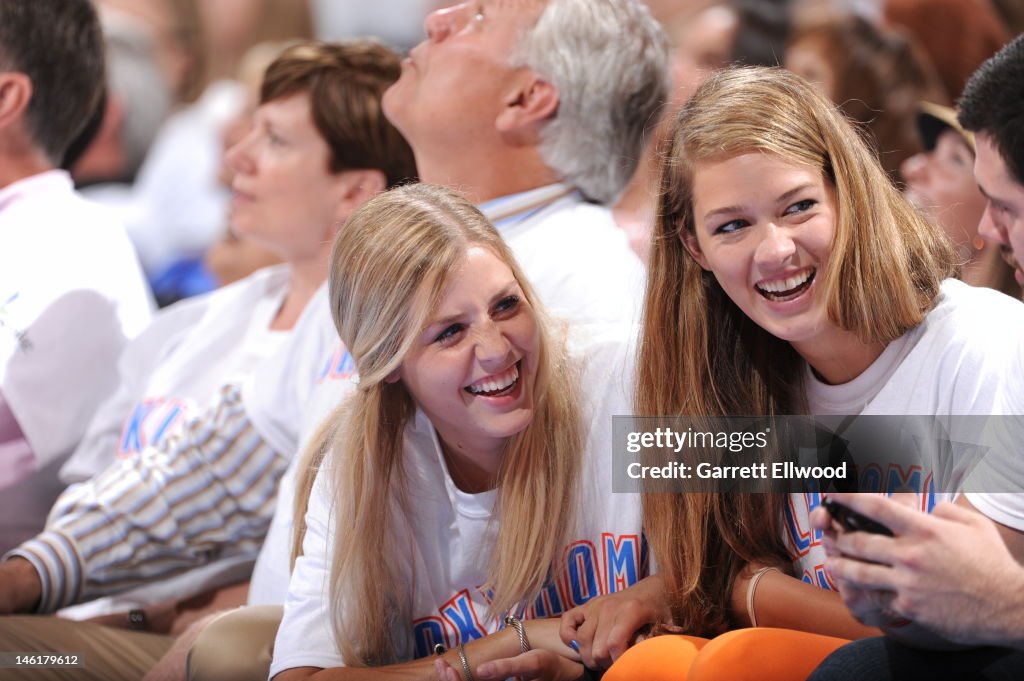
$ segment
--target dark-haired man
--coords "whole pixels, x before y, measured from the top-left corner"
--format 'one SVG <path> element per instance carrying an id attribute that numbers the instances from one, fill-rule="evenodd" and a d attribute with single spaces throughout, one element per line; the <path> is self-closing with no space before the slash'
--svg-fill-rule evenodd
<path id="1" fill-rule="evenodd" d="M 96 405 L 115 387 L 116 362 L 125 338 L 138 332 L 150 319 L 150 300 L 133 248 L 120 225 L 113 224 L 109 215 L 75 195 L 69 176 L 59 168 L 68 149 L 98 105 L 104 86 L 104 51 L 100 27 L 89 0 L 1 0 L 0 5 L 0 490 L 0 553 L 40 530 L 48 510 L 61 487 L 56 471 L 82 435 Z"/>
<path id="2" fill-rule="evenodd" d="M 989 199 L 988 207 L 979 226 L 979 232 L 987 239 L 1000 245 L 1006 258 L 1016 267 L 1015 277 L 1024 286 L 1024 275 L 1020 264 L 1024 259 L 1024 93 L 1024 35 L 1018 37 L 980 67 L 968 82 L 959 104 L 959 119 L 964 128 L 976 133 L 977 153 L 975 163 L 975 175 L 982 193 Z"/>
<path id="3" fill-rule="evenodd" d="M 830 557 L 827 566 L 855 615 L 887 626 L 890 637 L 860 641 L 838 650 L 810 677 L 815 681 L 842 681 L 858 678 L 889 679 L 1019 679 L 1024 675 L 1024 459 L 1017 449 L 1017 455 L 993 455 L 982 460 L 966 482 L 971 490 L 958 497 L 956 505 L 940 504 L 927 516 L 875 495 L 835 494 L 833 499 L 890 527 L 895 537 L 855 532 L 837 532 L 824 508 L 816 510 L 812 519 L 817 529 L 825 532 Z M 1000 245 L 1007 261 L 1015 266 L 1017 282 L 1024 284 L 1020 262 L 1024 261 L 1024 96 L 1024 38 L 1022 34 L 981 66 L 970 79 L 959 102 L 960 125 L 976 134 L 975 178 L 989 202 L 978 229 L 982 236 Z M 1006 379 L 1002 412 L 1009 415 L 997 426 L 1019 443 L 1021 417 L 1024 413 L 1024 342 L 1010 376 Z M 942 654 L 914 649 L 896 642 L 910 623 L 967 646 L 992 646 Z"/>

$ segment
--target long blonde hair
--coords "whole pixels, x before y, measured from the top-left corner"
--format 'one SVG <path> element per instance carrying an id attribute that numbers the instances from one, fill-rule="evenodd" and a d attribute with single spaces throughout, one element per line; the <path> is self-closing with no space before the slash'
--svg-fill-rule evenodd
<path id="1" fill-rule="evenodd" d="M 407 549 L 389 540 L 397 524 L 412 518 L 403 469 L 403 428 L 416 411 L 414 401 L 401 382 L 385 381 L 400 365 L 441 298 L 449 274 L 458 267 L 470 245 L 485 246 L 509 266 L 537 316 L 540 341 L 533 392 L 534 418 L 528 427 L 508 440 L 498 474 L 495 518 L 499 520 L 485 587 L 493 590 L 489 617 L 520 609 L 539 594 L 564 546 L 564 533 L 573 525 L 583 436 L 573 387 L 578 377 L 566 357 L 564 341 L 553 339 L 539 302 L 509 250 L 485 217 L 464 198 L 446 189 L 422 184 L 402 186 L 376 197 L 354 213 L 339 232 L 331 257 L 330 298 L 335 324 L 359 371 L 358 391 L 325 422 L 307 450 L 300 474 L 294 556 L 302 542 L 303 517 L 315 475 L 324 457 L 332 457 L 331 478 L 336 494 L 333 512 L 334 538 L 330 585 L 336 642 L 348 666 L 381 665 L 409 656 L 410 651 L 400 650 L 393 632 L 411 623 L 412 589 L 403 579 L 415 574 Z M 499 522 L 510 515 L 515 522 Z"/>
<path id="2" fill-rule="evenodd" d="M 826 271 L 819 275 L 830 321 L 866 343 L 889 343 L 922 322 L 939 295 L 941 280 L 957 273 L 955 253 L 942 232 L 905 201 L 856 130 L 829 101 L 799 77 L 778 68 L 745 68 L 719 72 L 702 85 L 679 114 L 664 153 L 637 368 L 636 413 L 642 415 L 724 416 L 729 415 L 782 415 L 806 412 L 801 390 L 802 361 L 790 345 L 759 328 L 731 301 L 710 272 L 704 271 L 685 249 L 680 238 L 684 230 L 693 233 L 693 179 L 696 165 L 758 150 L 819 171 L 836 194 L 836 230 Z M 730 626 L 727 605 L 733 581 L 745 562 L 787 560 L 780 533 L 784 495 L 700 494 L 644 494 L 645 531 L 660 570 L 672 588 L 675 619 L 691 633 L 714 634 Z"/>

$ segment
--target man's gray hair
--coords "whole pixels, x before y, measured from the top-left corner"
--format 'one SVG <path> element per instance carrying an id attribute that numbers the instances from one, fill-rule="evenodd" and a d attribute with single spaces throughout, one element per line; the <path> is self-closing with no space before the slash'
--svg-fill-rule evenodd
<path id="1" fill-rule="evenodd" d="M 159 69 L 154 45 L 145 26 L 133 20 L 112 13 L 102 17 L 106 47 L 108 91 L 120 98 L 125 109 L 120 135 L 125 161 L 124 175 L 128 178 L 134 178 L 142 164 L 158 132 L 168 116 L 172 105 L 170 88 Z"/>
<path id="2" fill-rule="evenodd" d="M 555 86 L 560 99 L 557 115 L 543 128 L 540 152 L 546 164 L 591 199 L 610 205 L 623 191 L 641 158 L 646 132 L 653 129 L 668 98 L 668 49 L 664 32 L 639 0 L 550 0 L 532 31 L 524 32 L 516 51 L 516 62 L 528 66 Z"/>

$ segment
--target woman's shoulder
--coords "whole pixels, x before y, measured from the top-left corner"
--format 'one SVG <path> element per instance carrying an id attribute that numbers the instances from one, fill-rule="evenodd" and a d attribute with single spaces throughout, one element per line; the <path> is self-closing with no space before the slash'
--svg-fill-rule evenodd
<path id="1" fill-rule="evenodd" d="M 255 300 L 270 297 L 281 297 L 286 290 L 291 271 L 289 265 L 276 265 L 261 269 L 240 280 L 206 293 L 181 300 L 159 311 L 154 318 L 154 325 L 177 326 L 193 324 L 206 317 L 214 317 L 218 319 L 229 310 L 236 308 L 243 313 L 250 310 Z"/>
<path id="2" fill-rule="evenodd" d="M 947 306 L 961 313 L 969 310 L 975 313 L 983 313 L 993 310 L 1002 310 L 1018 316 L 1024 316 L 1024 304 L 1021 300 L 1014 298 L 994 289 L 986 287 L 973 286 L 957 279 L 945 279 L 941 285 L 941 294 L 937 307 Z"/>
<path id="3" fill-rule="evenodd" d="M 205 294 L 199 298 L 206 298 L 209 305 L 213 306 L 236 304 L 241 301 L 247 301 L 255 297 L 280 296 L 286 291 L 291 275 L 291 267 L 286 264 L 279 264 L 259 269 L 244 278 Z"/>
<path id="4" fill-rule="evenodd" d="M 968 285 L 958 280 L 948 279 L 942 283 L 940 296 L 936 305 L 926 318 L 925 324 L 936 331 L 940 330 L 971 340 L 995 340 L 984 336 L 992 334 L 1002 337 L 1012 336 L 1011 341 L 1016 343 L 1021 337 L 1018 332 L 1024 331 L 1024 303 L 993 289 Z"/>
<path id="5" fill-rule="evenodd" d="M 1014 361 L 1021 348 L 1021 340 L 1024 336 L 1024 303 L 991 289 L 970 286 L 955 280 L 943 281 L 940 299 L 923 324 L 913 332 L 912 355 L 922 371 L 927 371 L 938 379 L 954 376 L 958 382 L 973 381 L 1000 380 Z"/>
<path id="6" fill-rule="evenodd" d="M 568 357 L 580 367 L 584 375 L 595 370 L 621 369 L 627 367 L 632 371 L 639 335 L 639 326 L 629 323 L 573 323 L 566 327 L 564 334 Z"/>
<path id="7" fill-rule="evenodd" d="M 575 364 L 580 387 L 579 398 L 586 419 L 601 414 L 627 415 L 632 413 L 632 396 L 634 385 L 636 347 L 638 340 L 638 327 L 632 324 L 576 324 L 570 330 L 567 343 L 569 359 Z"/>
<path id="8" fill-rule="evenodd" d="M 596 351 L 613 352 L 628 349 L 634 349 L 640 336 L 640 324 L 630 321 L 604 321 L 582 322 L 573 320 L 565 323 L 561 328 L 571 355 L 583 355 Z"/>

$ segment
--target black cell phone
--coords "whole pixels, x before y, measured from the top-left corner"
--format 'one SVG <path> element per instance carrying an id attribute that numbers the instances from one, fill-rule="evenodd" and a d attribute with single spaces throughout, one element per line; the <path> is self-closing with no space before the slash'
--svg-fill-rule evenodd
<path id="1" fill-rule="evenodd" d="M 894 536 L 893 532 L 886 526 L 827 497 L 822 500 L 822 504 L 839 524 L 848 531 L 861 531 L 889 536 Z"/>

